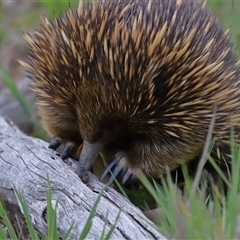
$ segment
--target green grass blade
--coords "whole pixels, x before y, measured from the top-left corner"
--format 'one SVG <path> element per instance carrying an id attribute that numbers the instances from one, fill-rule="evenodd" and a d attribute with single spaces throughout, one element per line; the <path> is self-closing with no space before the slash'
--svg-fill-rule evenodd
<path id="1" fill-rule="evenodd" d="M 118 179 L 114 178 L 114 181 L 120 191 L 125 198 L 129 200 L 129 198 L 126 192 L 121 185 L 117 180 Z M 112 175 L 112 172 L 111 173 Z"/>
<path id="2" fill-rule="evenodd" d="M 17 190 L 15 186 L 14 187 L 14 191 L 21 205 L 22 211 L 23 209 L 23 214 L 25 218 L 27 225 L 27 226 L 31 239 L 38 240 L 39 238 L 35 230 L 34 229 L 28 209 L 26 202 L 22 194 Z"/>
<path id="3" fill-rule="evenodd" d="M 47 216 L 48 230 L 48 234 L 47 239 L 50 240 L 55 239 L 59 239 L 60 235 L 57 229 L 57 222 L 56 213 L 57 203 L 56 201 L 55 209 L 53 209 L 52 204 L 52 195 L 51 191 L 50 184 L 49 176 L 47 176 L 48 189 L 47 196 Z"/>
<path id="4" fill-rule="evenodd" d="M 7 237 L 5 232 L 1 224 L 0 226 L 0 239 L 3 240 L 7 240 Z"/>
<path id="5" fill-rule="evenodd" d="M 214 168 L 214 170 L 218 173 L 221 178 L 225 183 L 228 187 L 231 187 L 231 183 L 230 182 L 226 177 L 225 175 L 220 168 L 214 159 L 210 156 L 209 156 L 208 160 Z"/>
<path id="6" fill-rule="evenodd" d="M 109 210 L 108 209 L 104 223 L 103 230 L 100 237 L 100 240 L 103 240 L 104 238 L 106 228 L 107 224 L 108 214 L 109 214 Z"/>
<path id="7" fill-rule="evenodd" d="M 113 232 L 120 217 L 121 211 L 121 209 L 120 209 L 114 223 L 107 234 L 103 239 L 105 240 L 109 240 Z"/>
<path id="8" fill-rule="evenodd" d="M 100 199 L 104 190 L 105 190 L 107 186 L 105 186 L 99 194 L 92 208 L 85 224 L 79 237 L 79 240 L 85 239 L 91 228 L 92 224 L 92 220 L 96 211 L 97 206 L 100 201 Z"/>
<path id="9" fill-rule="evenodd" d="M 139 173 L 138 177 L 141 182 L 148 191 L 152 196 L 157 203 L 158 201 L 158 196 L 154 188 L 148 179 L 143 173 Z"/>
<path id="10" fill-rule="evenodd" d="M 5 210 L 1 202 L 0 203 L 0 217 L 4 220 L 4 224 L 5 224 L 8 230 L 10 236 L 12 240 L 16 240 L 18 239 L 12 224 L 11 223 L 10 219 L 9 219 Z"/>
<path id="11" fill-rule="evenodd" d="M 74 225 L 74 223 L 72 223 L 67 232 L 63 238 L 63 240 L 65 240 L 69 239 L 69 236 L 71 232 Z"/>

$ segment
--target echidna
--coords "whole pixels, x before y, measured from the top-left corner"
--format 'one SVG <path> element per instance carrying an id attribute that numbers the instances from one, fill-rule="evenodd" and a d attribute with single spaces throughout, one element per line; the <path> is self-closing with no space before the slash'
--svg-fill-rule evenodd
<path id="1" fill-rule="evenodd" d="M 141 169 L 147 176 L 158 177 L 165 171 L 166 166 L 173 170 L 183 163 L 191 161 L 201 155 L 213 112 L 213 106 L 217 105 L 216 121 L 213 133 L 218 139 L 213 150 L 213 157 L 218 147 L 222 155 L 219 163 L 228 161 L 230 152 L 229 142 L 231 126 L 235 126 L 235 130 L 239 130 L 240 118 L 240 72 L 236 55 L 230 42 L 228 31 L 224 31 L 216 16 L 205 8 L 205 4 L 194 1 L 168 0 L 149 1 L 145 0 L 135 0 L 121 1 L 106 0 L 98 2 L 90 1 L 86 4 L 81 1 L 77 10 L 69 9 L 66 14 L 56 18 L 54 22 L 44 19 L 41 28 L 31 35 L 26 33 L 25 38 L 28 44 L 28 60 L 24 65 L 31 78 L 31 86 L 36 95 L 37 102 L 44 127 L 53 139 L 49 147 L 56 148 L 62 143 L 66 143 L 67 148 L 63 152 L 63 158 L 83 143 L 83 147 L 79 160 L 79 176 L 89 169 L 98 154 L 101 153 L 108 157 L 110 166 L 106 170 L 113 170 L 114 175 L 122 174 L 124 182 Z"/>

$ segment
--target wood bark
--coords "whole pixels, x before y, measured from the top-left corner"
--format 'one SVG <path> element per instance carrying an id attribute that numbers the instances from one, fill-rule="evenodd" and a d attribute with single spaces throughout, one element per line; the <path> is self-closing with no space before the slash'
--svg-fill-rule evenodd
<path id="1" fill-rule="evenodd" d="M 41 140 L 24 135 L 11 121 L 0 118 L 0 195 L 9 205 L 20 207 L 13 189 L 13 185 L 22 193 L 27 203 L 33 224 L 38 231 L 43 234 L 47 234 L 46 213 L 46 194 L 48 189 L 47 180 L 47 174 L 50 180 L 53 200 L 52 201 L 53 207 L 58 201 L 57 211 L 57 226 L 62 237 L 73 222 L 74 225 L 69 239 L 78 239 L 81 232 L 94 203 L 98 196 L 104 186 L 93 174 L 89 173 L 85 174 L 84 184 L 75 172 L 76 168 L 76 162 L 69 158 L 66 163 L 60 159 L 59 154 L 52 150 L 48 149 L 48 144 Z M 107 224 L 105 233 L 108 232 L 115 221 L 120 209 L 121 209 L 120 217 L 112 234 L 110 239 L 166 239 L 157 229 L 155 225 L 145 217 L 143 213 L 120 194 L 113 189 L 108 187 L 103 193 L 92 221 L 92 226 L 87 236 L 87 239 L 99 239 L 103 230 L 105 221 Z"/>

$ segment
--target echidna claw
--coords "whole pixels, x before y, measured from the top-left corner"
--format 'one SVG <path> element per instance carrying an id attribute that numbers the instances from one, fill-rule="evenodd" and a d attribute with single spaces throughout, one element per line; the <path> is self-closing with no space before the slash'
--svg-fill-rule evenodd
<path id="1" fill-rule="evenodd" d="M 61 154 L 61 157 L 63 160 L 71 156 L 76 150 L 75 145 L 69 142 L 67 143 L 66 143 L 63 150 Z"/>
<path id="2" fill-rule="evenodd" d="M 61 139 L 58 137 L 55 137 L 51 138 L 48 148 L 49 147 L 51 149 L 56 150 L 62 143 Z"/>
<path id="3" fill-rule="evenodd" d="M 113 170 L 110 178 L 108 182 L 108 184 L 114 183 L 113 182 L 114 180 L 119 174 L 121 172 L 124 170 L 123 166 L 119 165 L 116 165 Z"/>
<path id="4" fill-rule="evenodd" d="M 111 170 L 119 161 L 120 160 L 116 158 L 115 157 L 105 169 L 103 173 L 100 178 L 100 181 L 102 181 Z"/>
<path id="5" fill-rule="evenodd" d="M 124 174 L 122 178 L 122 179 L 121 183 L 124 184 L 133 177 L 133 173 L 129 170 L 127 170 Z"/>
<path id="6" fill-rule="evenodd" d="M 123 184 L 127 182 L 127 181 L 133 177 L 133 176 L 132 172 L 128 169 L 126 169 L 126 166 L 122 165 L 120 162 L 121 158 L 119 158 L 115 156 L 113 160 L 110 163 L 105 169 L 101 177 L 100 176 L 100 181 L 102 181 L 108 173 L 111 173 L 111 176 L 107 184 L 110 185 L 112 182 L 113 184 L 114 179 L 118 177 L 120 173 L 120 175 L 121 183 Z"/>
<path id="7" fill-rule="evenodd" d="M 64 142 L 58 137 L 53 137 L 50 141 L 49 146 L 47 146 L 51 149 L 58 151 L 61 155 L 60 157 L 64 160 L 69 157 L 73 157 L 73 158 L 77 159 L 76 154 L 76 144 L 75 144 L 71 142 Z"/>

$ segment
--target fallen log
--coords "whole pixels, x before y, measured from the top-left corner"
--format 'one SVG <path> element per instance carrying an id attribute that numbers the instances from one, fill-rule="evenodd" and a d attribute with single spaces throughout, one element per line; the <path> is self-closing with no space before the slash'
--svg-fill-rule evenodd
<path id="1" fill-rule="evenodd" d="M 75 172 L 76 168 L 76 162 L 68 158 L 67 163 L 61 160 L 58 153 L 52 150 L 48 149 L 48 144 L 42 140 L 27 136 L 20 131 L 12 122 L 0 117 L 0 196 L 10 205 L 20 209 L 14 190 L 14 186 L 20 191 L 26 200 L 34 227 L 42 234 L 47 234 L 46 211 L 47 204 L 46 199 L 46 195 L 48 188 L 46 177 L 49 176 L 51 186 L 53 207 L 58 201 L 58 206 L 56 210 L 57 218 L 57 226 L 61 236 L 64 236 L 72 223 L 74 224 L 69 239 L 78 239 L 91 210 L 99 194 L 104 186 L 92 173 L 87 173 L 84 178 L 84 184 Z M 108 232 L 115 221 L 120 209 L 121 209 L 120 217 L 112 234 L 110 239 L 166 239 L 158 230 L 154 224 L 145 217 L 143 213 L 120 194 L 113 189 L 109 187 L 103 192 L 92 221 L 92 226 L 87 236 L 87 239 L 99 239 L 103 230 L 105 222 L 107 223 L 105 233 Z"/>

